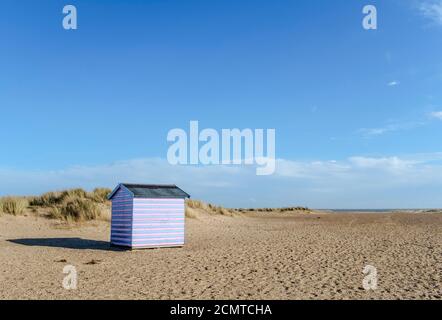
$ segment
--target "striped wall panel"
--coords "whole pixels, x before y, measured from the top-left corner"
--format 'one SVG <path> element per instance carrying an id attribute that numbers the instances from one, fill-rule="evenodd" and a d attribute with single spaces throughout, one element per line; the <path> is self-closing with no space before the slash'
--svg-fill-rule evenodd
<path id="1" fill-rule="evenodd" d="M 133 198 L 131 194 L 123 188 L 120 188 L 112 199 L 111 243 L 114 245 L 123 246 L 134 248 L 145 248 L 168 247 L 183 246 L 185 238 L 185 203 L 184 199 L 151 199 Z"/>
<path id="2" fill-rule="evenodd" d="M 132 221 L 133 199 L 131 194 L 127 190 L 120 188 L 117 192 L 112 199 L 111 243 L 111 244 L 121 246 L 131 247 L 132 243 Z"/>
<path id="3" fill-rule="evenodd" d="M 162 247 L 180 246 L 184 245 L 185 229 L 184 230 L 185 220 L 185 208 L 184 199 L 145 199 L 135 198 L 133 201 L 133 214 L 132 247 L 137 248 Z"/>

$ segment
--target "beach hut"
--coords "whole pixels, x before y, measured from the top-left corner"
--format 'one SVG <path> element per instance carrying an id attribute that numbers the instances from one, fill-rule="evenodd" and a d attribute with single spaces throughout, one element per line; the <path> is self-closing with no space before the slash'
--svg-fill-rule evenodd
<path id="1" fill-rule="evenodd" d="M 186 193 L 175 185 L 154 185 L 132 184 L 120 183 L 108 197 L 112 202 L 111 239 L 111 245 L 127 247 L 132 249 L 145 248 L 172 247 L 179 247 L 184 245 L 185 229 L 185 199 L 191 197 Z"/>

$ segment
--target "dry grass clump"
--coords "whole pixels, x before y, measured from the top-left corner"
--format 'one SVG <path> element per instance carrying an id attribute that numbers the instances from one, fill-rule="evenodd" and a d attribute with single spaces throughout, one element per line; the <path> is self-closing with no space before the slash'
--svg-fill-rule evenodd
<path id="1" fill-rule="evenodd" d="M 187 207 L 195 209 L 200 209 L 208 211 L 209 209 L 208 204 L 204 202 L 197 200 L 191 199 L 187 199 L 186 202 L 185 201 Z"/>
<path id="2" fill-rule="evenodd" d="M 0 213 L 6 213 L 14 215 L 18 215 L 23 214 L 23 213 L 28 206 L 29 204 L 27 199 L 23 197 L 3 197 L 5 198 L 0 198 Z"/>
<path id="3" fill-rule="evenodd" d="M 60 202 L 61 194 L 63 193 L 59 192 L 49 192 L 37 197 L 33 197 L 30 201 L 30 205 L 33 206 L 47 207 L 50 206 L 57 204 Z"/>
<path id="4" fill-rule="evenodd" d="M 88 194 L 88 196 L 90 199 L 100 203 L 105 203 L 109 201 L 108 199 L 108 195 L 112 192 L 112 190 L 107 188 L 95 188 L 92 192 Z"/>
<path id="5" fill-rule="evenodd" d="M 66 199 L 71 198 L 93 198 L 96 196 L 93 192 L 89 194 L 89 193 L 82 189 L 72 189 L 68 190 L 53 192 L 49 192 L 45 193 L 41 196 L 32 198 L 30 202 L 31 206 L 44 207 L 50 207 L 55 205 L 59 205 L 65 202 Z"/>
<path id="6" fill-rule="evenodd" d="M 195 209 L 188 206 L 186 206 L 185 209 L 185 217 L 193 219 L 193 218 L 197 218 L 198 216 L 198 211 Z"/>
<path id="7" fill-rule="evenodd" d="M 233 217 L 239 214 L 236 210 L 224 208 L 224 207 L 212 205 L 198 200 L 188 199 L 186 202 L 186 217 L 193 218 L 197 217 L 198 212 L 203 212 L 214 215 L 220 215 Z"/>
<path id="8" fill-rule="evenodd" d="M 220 206 L 210 204 L 197 200 L 190 199 L 186 201 L 186 217 L 192 218 L 197 215 L 198 211 L 203 211 L 213 215 L 233 216 L 237 216 L 247 212 L 265 212 L 269 213 L 282 212 L 298 212 L 308 213 L 312 212 L 309 208 L 303 207 L 297 206 L 299 207 L 275 208 L 266 208 L 234 209 L 230 209 Z"/>
<path id="9" fill-rule="evenodd" d="M 91 200 L 86 198 L 71 196 L 70 198 L 66 198 L 64 203 L 60 206 L 52 206 L 50 213 L 50 217 L 56 219 L 60 219 L 68 221 L 73 221 L 77 222 L 84 221 L 95 220 L 101 216 L 101 210 L 98 204 Z"/>
<path id="10" fill-rule="evenodd" d="M 82 189 L 78 188 L 76 189 L 72 189 L 56 192 L 49 192 L 37 197 L 33 197 L 30 202 L 30 206 L 51 207 L 55 205 L 60 205 L 66 202 L 66 199 L 78 198 L 85 199 L 89 199 L 95 202 L 102 203 L 108 202 L 107 197 L 111 192 L 111 190 L 106 188 L 96 188 L 91 193 L 87 192 Z"/>
<path id="11" fill-rule="evenodd" d="M 102 216 L 102 212 L 109 211 L 109 206 L 110 202 L 106 199 L 111 190 L 106 188 L 95 188 L 92 192 L 88 192 L 82 189 L 73 189 L 56 192 L 49 192 L 37 197 L 33 197 L 30 202 L 31 206 L 38 207 L 49 208 L 49 218 L 60 219 L 70 222 L 76 222 L 94 220 Z M 107 219 L 106 214 L 103 218 Z"/>

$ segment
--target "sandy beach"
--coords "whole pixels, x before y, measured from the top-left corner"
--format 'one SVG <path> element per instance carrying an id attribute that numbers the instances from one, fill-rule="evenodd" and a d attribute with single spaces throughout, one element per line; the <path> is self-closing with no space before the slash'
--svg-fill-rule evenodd
<path id="1" fill-rule="evenodd" d="M 336 213 L 330 214 L 257 214 L 247 213 L 240 217 L 202 215 L 186 221 L 186 244 L 184 248 L 123 251 L 109 247 L 109 223 L 102 221 L 88 222 L 75 227 L 67 227 L 60 222 L 36 216 L 17 216 L 5 215 L 0 217 L 0 299 L 442 299 L 442 215 L 401 213 L 375 214 Z M 62 287 L 63 269 L 66 265 L 74 265 L 78 272 L 78 286 L 76 290 L 67 290 Z M 378 289 L 367 291 L 362 286 L 363 270 L 366 265 L 375 266 L 378 274 Z"/>

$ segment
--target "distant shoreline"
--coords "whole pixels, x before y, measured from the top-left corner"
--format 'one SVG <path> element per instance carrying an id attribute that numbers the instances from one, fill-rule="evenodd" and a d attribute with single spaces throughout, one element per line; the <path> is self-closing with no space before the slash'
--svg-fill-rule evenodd
<path id="1" fill-rule="evenodd" d="M 314 211 L 318 212 L 339 213 L 442 213 L 442 209 L 314 209 Z"/>

